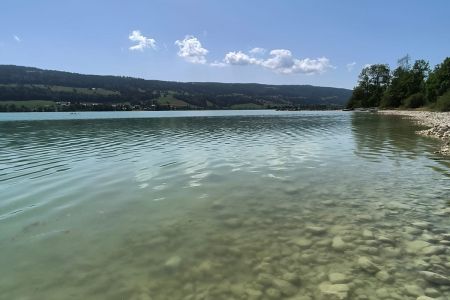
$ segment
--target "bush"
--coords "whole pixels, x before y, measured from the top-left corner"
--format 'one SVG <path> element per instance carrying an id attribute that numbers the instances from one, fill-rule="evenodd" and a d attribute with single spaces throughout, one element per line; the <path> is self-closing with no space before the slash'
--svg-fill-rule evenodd
<path id="1" fill-rule="evenodd" d="M 404 106 L 408 108 L 417 108 L 422 106 L 425 105 L 425 98 L 423 94 L 421 93 L 416 93 L 406 98 L 404 102 Z"/>
<path id="2" fill-rule="evenodd" d="M 438 97 L 437 100 L 435 107 L 437 110 L 442 111 L 450 111 L 450 88 L 449 90 L 441 96 Z"/>

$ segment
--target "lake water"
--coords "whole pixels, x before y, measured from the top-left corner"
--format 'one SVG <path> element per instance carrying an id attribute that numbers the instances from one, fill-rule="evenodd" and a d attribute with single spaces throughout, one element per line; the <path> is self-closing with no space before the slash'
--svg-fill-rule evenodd
<path id="1" fill-rule="evenodd" d="M 0 114 L 0 299 L 182 299 L 186 300 L 217 299 L 295 299 L 299 300 L 370 299 L 415 299 L 422 294 L 439 299 L 450 299 L 450 234 L 450 160 L 435 153 L 438 141 L 413 134 L 418 128 L 409 121 L 397 117 L 345 112 L 206 111 L 196 112 L 53 113 Z"/>

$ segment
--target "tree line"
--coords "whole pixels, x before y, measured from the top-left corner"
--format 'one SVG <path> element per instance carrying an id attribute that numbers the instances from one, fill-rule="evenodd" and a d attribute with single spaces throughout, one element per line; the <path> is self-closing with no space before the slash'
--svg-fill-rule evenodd
<path id="1" fill-rule="evenodd" d="M 426 107 L 440 111 L 450 111 L 450 57 L 446 57 L 443 62 L 431 69 L 428 62 L 422 59 L 416 60 L 411 66 L 407 61 L 402 63 L 395 69 L 391 71 L 388 64 L 375 64 L 367 66 L 362 70 L 358 78 L 358 82 L 347 105 L 348 108 L 369 107 L 392 108 L 413 108 Z"/>

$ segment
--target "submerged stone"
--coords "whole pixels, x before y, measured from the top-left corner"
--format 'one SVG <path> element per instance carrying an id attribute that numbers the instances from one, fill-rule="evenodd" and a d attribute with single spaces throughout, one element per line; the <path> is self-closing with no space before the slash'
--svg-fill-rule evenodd
<path id="1" fill-rule="evenodd" d="M 417 297 L 418 297 L 423 295 L 424 293 L 423 289 L 420 287 L 416 285 L 412 284 L 408 284 L 404 286 L 405 295 L 406 294 L 410 296 Z"/>
<path id="2" fill-rule="evenodd" d="M 291 272 L 286 272 L 282 275 L 282 279 L 297 285 L 300 284 L 300 276 L 299 278 L 298 274 Z"/>
<path id="3" fill-rule="evenodd" d="M 268 288 L 265 293 L 266 293 L 267 297 L 271 299 L 280 299 L 281 297 L 281 292 L 278 290 L 274 288 Z"/>
<path id="4" fill-rule="evenodd" d="M 249 299 L 256 300 L 261 298 L 262 296 L 262 292 L 254 289 L 248 288 L 245 291 L 248 297 L 247 299 Z M 242 296 L 242 295 L 243 294 L 239 295 Z"/>
<path id="5" fill-rule="evenodd" d="M 389 283 L 393 281 L 393 280 L 392 276 L 386 271 L 382 270 L 376 273 L 376 278 L 381 281 L 387 283 Z"/>
<path id="6" fill-rule="evenodd" d="M 226 220 L 225 220 L 224 224 L 228 227 L 232 228 L 236 228 L 241 226 L 241 221 L 237 218 L 231 218 Z"/>
<path id="7" fill-rule="evenodd" d="M 289 282 L 285 280 L 281 279 L 274 279 L 273 281 L 273 285 L 280 290 L 280 291 L 283 295 L 290 296 L 295 295 L 297 292 L 297 288 Z"/>
<path id="8" fill-rule="evenodd" d="M 345 274 L 339 273 L 330 273 L 328 276 L 329 281 L 334 284 L 341 283 L 346 283 L 350 281 L 350 280 Z"/>
<path id="9" fill-rule="evenodd" d="M 363 238 L 368 239 L 373 239 L 374 237 L 374 236 L 373 232 L 367 229 L 364 229 L 362 233 Z"/>
<path id="10" fill-rule="evenodd" d="M 339 251 L 343 251 L 347 248 L 347 244 L 344 242 L 340 236 L 335 236 L 332 241 L 332 248 L 335 250 Z"/>
<path id="11" fill-rule="evenodd" d="M 377 236 L 379 237 L 377 238 L 380 242 L 390 244 L 395 244 L 395 241 L 392 239 L 388 237 L 380 235 L 381 236 Z"/>
<path id="12" fill-rule="evenodd" d="M 265 273 L 259 273 L 257 277 L 257 282 L 263 285 L 267 286 L 271 285 L 274 279 L 274 278 L 271 274 Z"/>
<path id="13" fill-rule="evenodd" d="M 309 226 L 305 228 L 307 229 L 306 230 L 316 235 L 320 235 L 326 233 L 326 229 L 322 227 L 316 226 Z"/>
<path id="14" fill-rule="evenodd" d="M 182 260 L 180 256 L 171 256 L 165 263 L 165 267 L 169 268 L 170 269 L 174 269 L 178 267 L 181 263 Z"/>
<path id="15" fill-rule="evenodd" d="M 292 297 L 286 298 L 288 300 L 312 300 L 312 297 L 308 295 L 304 295 L 301 293 L 298 293 L 303 295 L 296 295 Z"/>
<path id="16" fill-rule="evenodd" d="M 333 284 L 328 282 L 324 282 L 319 285 L 319 289 L 324 299 L 331 300 L 344 300 L 348 298 L 348 295 L 350 288 L 347 284 Z"/>
<path id="17" fill-rule="evenodd" d="M 295 244 L 301 247 L 302 248 L 308 248 L 312 245 L 312 241 L 308 239 L 302 238 L 298 238 L 293 241 L 294 243 Z"/>
<path id="18" fill-rule="evenodd" d="M 426 288 L 425 291 L 425 295 L 429 296 L 430 297 L 438 297 L 440 296 L 440 292 L 437 290 L 433 288 Z"/>
<path id="19" fill-rule="evenodd" d="M 380 267 L 379 267 L 370 260 L 369 258 L 365 257 L 360 257 L 357 262 L 359 267 L 365 271 L 371 274 L 374 274 L 380 271 Z"/>
<path id="20" fill-rule="evenodd" d="M 431 283 L 439 285 L 450 285 L 450 279 L 447 277 L 443 275 L 436 273 L 428 271 L 420 271 L 419 274 L 421 274 L 424 279 Z"/>
<path id="21" fill-rule="evenodd" d="M 444 246 L 429 246 L 424 248 L 420 250 L 420 252 L 425 255 L 437 255 L 442 254 L 446 252 L 446 247 Z"/>
<path id="22" fill-rule="evenodd" d="M 412 254 L 420 254 L 422 250 L 423 249 L 427 247 L 431 246 L 431 244 L 425 241 L 421 240 L 414 240 L 416 241 L 408 242 L 406 243 L 406 247 L 405 249 L 407 253 Z"/>
<path id="23" fill-rule="evenodd" d="M 417 300 L 434 300 L 436 299 L 426 296 L 420 296 L 415 299 Z"/>
<path id="24" fill-rule="evenodd" d="M 423 229 L 427 229 L 431 227 L 431 223 L 424 221 L 415 221 L 417 222 L 413 222 L 412 225 L 418 228 Z"/>

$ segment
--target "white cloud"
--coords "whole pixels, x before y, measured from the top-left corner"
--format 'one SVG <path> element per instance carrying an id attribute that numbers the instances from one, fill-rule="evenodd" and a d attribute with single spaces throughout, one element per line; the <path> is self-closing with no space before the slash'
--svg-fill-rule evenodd
<path id="1" fill-rule="evenodd" d="M 155 39 L 143 36 L 139 30 L 133 30 L 131 34 L 129 36 L 129 40 L 138 44 L 129 47 L 129 50 L 133 50 L 132 51 L 136 50 L 140 51 L 144 51 L 145 48 L 149 48 L 156 49 L 156 43 Z"/>
<path id="2" fill-rule="evenodd" d="M 356 64 L 356 62 L 352 62 L 347 64 L 346 63 L 346 67 L 349 72 L 352 72 Z"/>
<path id="3" fill-rule="evenodd" d="M 234 52 L 235 51 L 231 52 L 230 52 L 225 55 L 224 61 L 226 64 L 235 65 L 244 65 L 255 64 L 259 64 L 259 60 L 248 55 L 240 51 Z"/>
<path id="4" fill-rule="evenodd" d="M 292 70 L 295 65 L 295 60 L 292 55 L 291 51 L 284 49 L 276 49 L 269 52 L 271 57 L 262 62 L 262 66 L 273 70 L 282 73 L 289 74 L 291 69 Z"/>
<path id="5" fill-rule="evenodd" d="M 258 65 L 278 73 L 285 74 L 292 74 L 296 73 L 311 74 L 323 73 L 330 68 L 334 68 L 330 63 L 329 59 L 324 57 L 315 59 L 306 58 L 304 59 L 300 59 L 293 57 L 292 52 L 286 49 L 275 49 L 270 51 L 270 56 L 267 58 L 258 58 L 254 57 L 254 53 L 261 53 L 261 50 L 253 51 L 249 51 L 249 55 L 240 51 L 234 51 L 226 54 L 223 62 L 228 65 L 238 65 L 242 66 L 249 65 Z"/>
<path id="6" fill-rule="evenodd" d="M 210 62 L 210 66 L 215 67 L 226 67 L 227 65 L 226 63 L 222 62 L 215 60 L 217 61 L 215 61 L 211 63 Z"/>
<path id="7" fill-rule="evenodd" d="M 22 41 L 21 38 L 16 35 L 13 35 L 13 37 L 15 41 L 20 43 Z"/>
<path id="8" fill-rule="evenodd" d="M 205 56 L 207 55 L 209 51 L 203 47 L 199 40 L 195 36 L 187 35 L 183 40 L 179 40 L 175 41 L 175 45 L 179 46 L 178 56 L 183 58 L 187 61 L 191 63 L 201 64 L 205 64 L 207 61 Z"/>
<path id="9" fill-rule="evenodd" d="M 256 47 L 252 49 L 249 52 L 250 54 L 255 55 L 261 55 L 265 54 L 266 50 L 266 49 L 258 47 Z"/>

